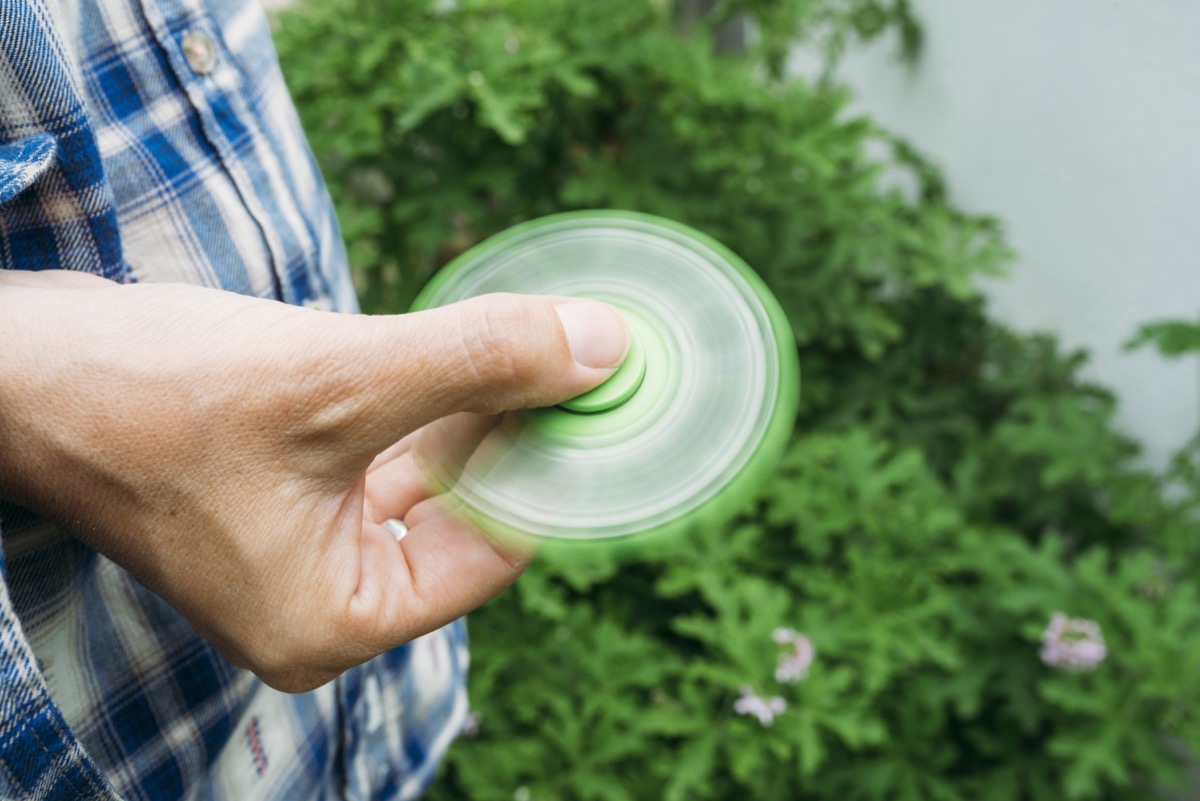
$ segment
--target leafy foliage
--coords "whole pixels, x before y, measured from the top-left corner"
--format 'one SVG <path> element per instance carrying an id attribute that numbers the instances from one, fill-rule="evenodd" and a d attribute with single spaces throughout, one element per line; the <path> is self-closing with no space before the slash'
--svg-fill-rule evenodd
<path id="1" fill-rule="evenodd" d="M 481 719 L 479 735 L 456 745 L 433 797 L 502 799 L 1107 799 L 1142 798 L 1177 774 L 1176 742 L 1200 748 L 1195 522 L 1200 496 L 1200 448 L 1185 449 L 1164 477 L 1136 467 L 1136 446 L 1112 427 L 1112 394 L 1081 379 L 1082 353 L 1063 353 L 1049 336 L 1020 336 L 989 320 L 971 285 L 976 275 L 1000 272 L 1009 255 L 996 222 L 954 209 L 936 170 L 907 144 L 865 119 L 851 118 L 831 72 L 812 82 L 786 74 L 787 52 L 800 39 L 832 58 L 856 39 L 895 33 L 909 57 L 919 49 L 920 33 L 904 0 L 728 0 L 697 22 L 665 0 L 561 3 L 554 0 L 326 0 L 280 18 L 278 41 L 292 88 L 340 209 L 365 308 L 400 312 L 437 267 L 477 241 L 520 220 L 572 208 L 629 208 L 671 217 L 711 233 L 753 264 L 780 299 L 796 332 L 805 382 L 797 437 L 756 503 L 727 529 L 697 531 L 687 540 L 584 561 L 546 552 L 515 589 L 473 616 L 473 703 Z M 1104 632 L 1108 658 L 1091 672 L 1061 672 L 1039 660 L 1039 637 L 1058 611 L 1095 620 Z M 813 642 L 817 658 L 799 684 L 778 683 L 776 627 L 797 628 Z M 747 16 L 759 33 L 743 54 L 714 53 L 712 31 L 734 13 Z M 788 704 L 769 726 L 733 711 L 743 687 Z M 1159 327 L 1141 336 L 1179 350 L 1196 345 L 1185 331 Z"/>
<path id="2" fill-rule="evenodd" d="M 1171 358 L 1189 354 L 1200 353 L 1200 322 L 1177 320 L 1162 320 L 1142 325 L 1136 334 L 1126 345 L 1127 349 L 1133 349 L 1152 344 L 1163 356 Z"/>

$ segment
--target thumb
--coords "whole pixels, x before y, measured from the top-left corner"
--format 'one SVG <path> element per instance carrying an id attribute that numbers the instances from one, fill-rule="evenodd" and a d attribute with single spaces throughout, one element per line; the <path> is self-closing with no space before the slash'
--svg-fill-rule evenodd
<path id="1" fill-rule="evenodd" d="M 496 413 L 507 410 L 552 405 L 579 395 L 605 381 L 619 367 L 629 348 L 629 331 L 621 315 L 608 304 L 581 298 L 492 294 L 435 309 L 393 317 L 372 318 L 374 323 L 387 330 L 385 341 L 397 343 L 375 368 L 375 415 L 383 446 L 433 420 L 461 411 Z"/>

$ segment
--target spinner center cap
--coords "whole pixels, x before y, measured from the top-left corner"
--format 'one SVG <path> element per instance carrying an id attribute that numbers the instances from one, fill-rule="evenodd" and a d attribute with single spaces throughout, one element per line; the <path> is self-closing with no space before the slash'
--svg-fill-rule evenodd
<path id="1" fill-rule="evenodd" d="M 631 329 L 629 350 L 622 365 L 605 382 L 589 391 L 558 405 L 560 409 L 580 414 L 595 414 L 619 407 L 631 398 L 638 390 L 645 379 L 647 367 L 645 352 L 640 343 L 638 334 Z"/>

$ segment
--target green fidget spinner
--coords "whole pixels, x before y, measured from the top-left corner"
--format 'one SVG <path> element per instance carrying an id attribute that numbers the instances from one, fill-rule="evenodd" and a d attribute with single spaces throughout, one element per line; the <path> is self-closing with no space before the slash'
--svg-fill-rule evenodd
<path id="1" fill-rule="evenodd" d="M 782 309 L 759 278 L 732 252 L 696 230 L 664 219 L 629 212 L 591 211 L 560 214 L 521 224 L 478 245 L 444 268 L 418 296 L 414 309 L 430 308 L 493 292 L 589 297 L 607 302 L 624 314 L 632 333 L 631 349 L 622 367 L 603 385 L 556 407 L 524 411 L 495 429 L 451 484 L 453 493 L 478 520 L 499 530 L 570 540 L 599 540 L 721 522 L 747 502 L 776 463 L 792 431 L 799 395 L 799 372 L 793 337 Z"/>

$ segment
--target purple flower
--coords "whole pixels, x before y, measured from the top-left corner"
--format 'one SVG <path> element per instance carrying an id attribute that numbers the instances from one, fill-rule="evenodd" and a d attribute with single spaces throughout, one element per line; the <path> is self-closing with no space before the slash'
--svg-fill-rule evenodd
<path id="1" fill-rule="evenodd" d="M 1060 612 L 1054 614 L 1042 635 L 1042 645 L 1039 656 L 1045 664 L 1060 670 L 1071 672 L 1093 670 L 1106 659 L 1107 651 L 1099 625 L 1094 621 L 1070 617 Z"/>
<path id="2" fill-rule="evenodd" d="M 771 726 L 775 717 L 786 709 L 786 703 L 782 697 L 774 696 L 768 699 L 756 695 L 748 685 L 741 687 L 740 696 L 734 703 L 734 711 L 739 714 L 753 716 L 765 727 Z"/>
<path id="3" fill-rule="evenodd" d="M 464 718 L 461 730 L 462 735 L 468 737 L 474 737 L 478 735 L 481 723 L 481 716 L 473 711 L 468 711 Z"/>
<path id="4" fill-rule="evenodd" d="M 791 649 L 780 656 L 775 673 L 775 680 L 781 683 L 795 684 L 805 678 L 815 658 L 815 649 L 809 639 L 803 634 L 789 628 L 776 628 L 773 633 L 773 638 L 776 643 L 791 645 Z"/>
<path id="5" fill-rule="evenodd" d="M 772 637 L 774 641 L 779 644 L 788 644 L 794 642 L 797 637 L 802 637 L 803 635 L 793 629 L 781 627 L 774 629 Z"/>

